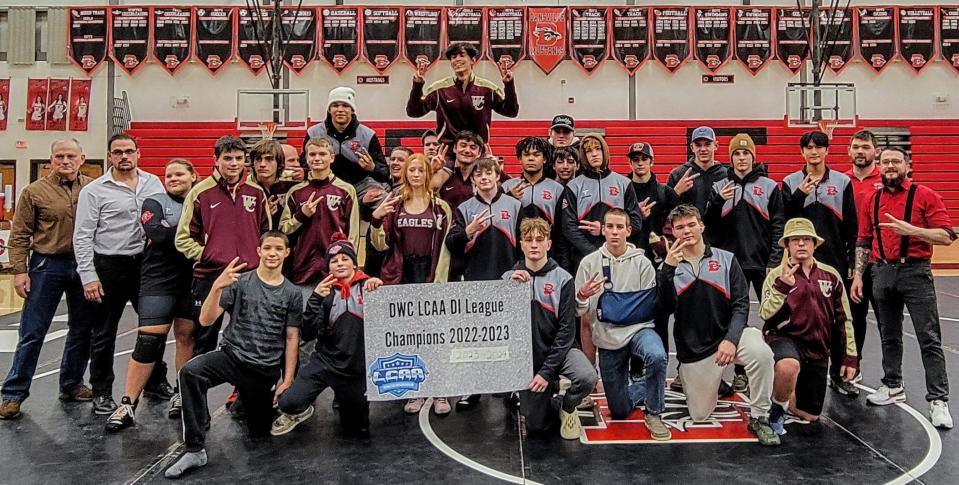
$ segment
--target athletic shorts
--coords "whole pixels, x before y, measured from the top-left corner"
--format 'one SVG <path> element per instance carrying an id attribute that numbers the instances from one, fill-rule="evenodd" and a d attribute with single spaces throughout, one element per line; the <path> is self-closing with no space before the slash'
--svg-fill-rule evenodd
<path id="1" fill-rule="evenodd" d="M 193 315 L 193 300 L 190 292 L 182 292 L 178 295 L 141 295 L 139 298 L 139 326 L 167 325 L 172 323 L 174 318 L 178 318 L 191 320 Z"/>
<path id="2" fill-rule="evenodd" d="M 796 401 L 796 408 L 812 415 L 819 416 L 823 409 L 827 386 L 828 367 L 810 363 L 802 358 L 796 343 L 788 338 L 778 336 L 768 340 L 768 344 L 773 352 L 775 362 L 788 358 L 800 361 L 800 371 L 797 379 L 795 391 Z"/>

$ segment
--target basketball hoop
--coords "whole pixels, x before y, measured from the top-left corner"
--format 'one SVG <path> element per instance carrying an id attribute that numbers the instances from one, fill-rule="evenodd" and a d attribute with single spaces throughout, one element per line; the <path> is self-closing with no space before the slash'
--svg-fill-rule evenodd
<path id="1" fill-rule="evenodd" d="M 278 127 L 278 123 L 270 121 L 271 122 L 266 122 L 258 123 L 258 128 L 260 132 L 262 140 L 272 140 L 276 131 Z"/>
<path id="2" fill-rule="evenodd" d="M 818 129 L 822 132 L 826 134 L 829 140 L 832 140 L 833 136 L 833 132 L 840 123 L 838 120 L 828 119 L 821 119 L 817 124 Z"/>

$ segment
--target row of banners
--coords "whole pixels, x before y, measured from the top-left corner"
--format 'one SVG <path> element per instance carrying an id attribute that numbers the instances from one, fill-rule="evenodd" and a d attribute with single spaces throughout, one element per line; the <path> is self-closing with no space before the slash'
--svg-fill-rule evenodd
<path id="1" fill-rule="evenodd" d="M 529 58 L 547 74 L 568 57 L 590 74 L 610 57 L 632 74 L 652 57 L 673 73 L 693 57 L 713 73 L 735 58 L 755 75 L 774 58 L 796 74 L 810 57 L 810 10 L 793 8 L 711 7 L 372 7 L 342 6 L 334 7 L 283 7 L 280 16 L 285 44 L 281 48 L 283 63 L 297 74 L 318 58 L 340 73 L 361 57 L 382 74 L 402 57 L 412 65 L 434 65 L 450 42 L 470 42 L 490 61 L 513 63 Z M 152 57 L 172 74 L 193 57 L 214 75 L 235 56 L 256 75 L 264 70 L 271 55 L 272 10 L 235 7 L 107 7 L 69 9 L 69 55 L 89 75 L 109 56 L 130 76 Z M 838 75 L 857 54 L 879 74 L 897 55 L 918 73 L 938 54 L 959 71 L 959 7 L 927 6 L 923 7 L 863 7 L 822 11 L 818 38 L 830 41 L 824 51 L 828 67 Z"/>
<path id="2" fill-rule="evenodd" d="M 36 131 L 87 131 L 91 88 L 91 79 L 45 79 L 32 78 L 28 80 L 25 125 L 25 130 Z M 6 125 L 0 121 L 0 129 L 5 129 Z M 3 94 L 1 84 L 0 86 L 0 98 Z M 9 80 L 6 87 L 9 94 Z"/>

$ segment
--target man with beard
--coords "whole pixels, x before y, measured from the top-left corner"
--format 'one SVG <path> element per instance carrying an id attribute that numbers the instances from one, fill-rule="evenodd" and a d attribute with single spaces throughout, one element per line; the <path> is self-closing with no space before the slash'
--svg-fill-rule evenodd
<path id="1" fill-rule="evenodd" d="M 872 260 L 873 293 L 882 344 L 883 385 L 866 399 L 872 405 L 886 405 L 905 401 L 902 373 L 903 335 L 903 307 L 907 307 L 920 348 L 925 375 L 930 420 L 934 426 L 945 429 L 952 428 L 953 424 L 948 407 L 948 381 L 943 350 L 936 294 L 930 263 L 934 245 L 949 246 L 957 237 L 941 196 L 930 188 L 916 184 L 907 178 L 908 156 L 900 147 L 886 147 L 880 154 L 880 166 L 884 188 L 874 193 L 860 211 L 859 231 L 854 278 L 850 292 L 853 300 L 859 302 L 863 299 L 863 272 L 868 261 Z"/>

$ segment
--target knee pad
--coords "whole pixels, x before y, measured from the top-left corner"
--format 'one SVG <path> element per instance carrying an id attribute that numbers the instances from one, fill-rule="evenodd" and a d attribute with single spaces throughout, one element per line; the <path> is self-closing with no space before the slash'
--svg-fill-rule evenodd
<path id="1" fill-rule="evenodd" d="M 145 364 L 153 364 L 159 359 L 164 347 L 166 335 L 162 335 L 142 333 L 138 333 L 137 339 L 135 345 L 134 350 L 131 356 L 134 361 Z"/>

